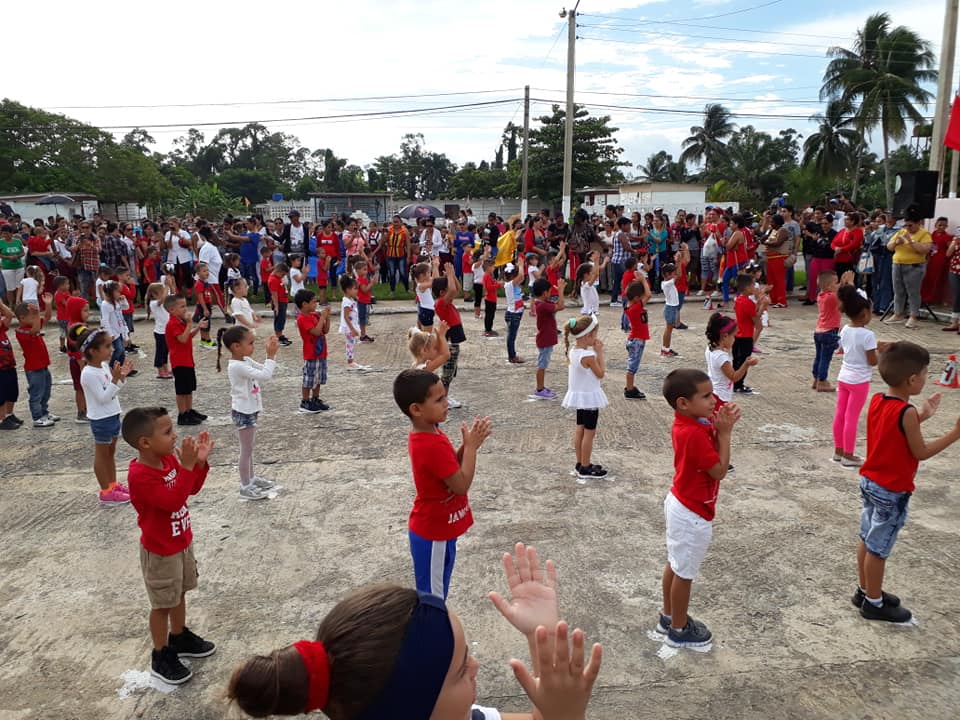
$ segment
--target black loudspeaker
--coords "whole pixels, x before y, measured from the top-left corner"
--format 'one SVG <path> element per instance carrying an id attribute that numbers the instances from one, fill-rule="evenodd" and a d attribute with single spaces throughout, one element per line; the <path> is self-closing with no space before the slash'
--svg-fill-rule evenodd
<path id="1" fill-rule="evenodd" d="M 935 171 L 908 171 L 898 173 L 895 180 L 895 194 L 893 206 L 894 216 L 901 217 L 910 205 L 917 205 L 921 219 L 934 218 L 936 200 L 938 195 L 939 173 Z"/>

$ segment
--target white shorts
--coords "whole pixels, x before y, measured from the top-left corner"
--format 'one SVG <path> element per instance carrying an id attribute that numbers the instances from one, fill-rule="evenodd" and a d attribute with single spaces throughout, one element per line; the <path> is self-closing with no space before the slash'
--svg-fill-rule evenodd
<path id="1" fill-rule="evenodd" d="M 664 512 L 666 524 L 666 541 L 668 562 L 674 574 L 683 579 L 692 580 L 696 578 L 712 538 L 712 522 L 706 520 L 684 506 L 672 493 L 668 493 L 664 501 Z"/>

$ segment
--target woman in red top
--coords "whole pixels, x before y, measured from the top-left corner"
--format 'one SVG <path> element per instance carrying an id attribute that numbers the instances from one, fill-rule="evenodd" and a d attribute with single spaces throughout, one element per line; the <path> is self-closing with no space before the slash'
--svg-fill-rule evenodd
<path id="1" fill-rule="evenodd" d="M 852 212 L 844 215 L 844 221 L 845 227 L 838 232 L 831 243 L 834 253 L 836 274 L 841 278 L 846 271 L 855 271 L 860 252 L 863 246 L 864 236 L 863 229 L 861 225 L 862 217 L 859 212 Z"/>
<path id="2" fill-rule="evenodd" d="M 949 244 L 945 253 L 945 257 L 949 260 L 949 271 L 948 276 L 950 288 L 953 295 L 952 315 L 951 324 L 942 329 L 945 331 L 960 331 L 960 238 L 954 237 Z"/>
<path id="3" fill-rule="evenodd" d="M 943 304 L 948 295 L 947 288 L 948 258 L 946 253 L 954 237 L 947 231 L 948 220 L 945 216 L 936 219 L 935 231 L 931 234 L 933 242 L 933 249 L 927 260 L 925 272 L 921 287 L 921 302 L 933 305 Z"/>

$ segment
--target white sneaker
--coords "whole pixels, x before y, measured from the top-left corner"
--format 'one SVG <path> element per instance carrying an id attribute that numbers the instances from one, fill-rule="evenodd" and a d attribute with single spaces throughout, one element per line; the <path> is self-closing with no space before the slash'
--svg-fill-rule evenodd
<path id="1" fill-rule="evenodd" d="M 262 490 L 268 490 L 274 488 L 277 484 L 273 481 L 268 479 L 261 476 L 254 476 L 252 479 L 252 484 L 256 487 Z"/>
<path id="2" fill-rule="evenodd" d="M 618 308 L 622 307 L 622 305 L 621 301 L 617 300 L 618 301 L 611 301 L 610 303 L 610 307 L 614 308 Z"/>
<path id="3" fill-rule="evenodd" d="M 696 294 L 696 296 L 700 297 L 704 296 L 705 293 L 703 289 L 700 289 Z"/>
<path id="4" fill-rule="evenodd" d="M 46 416 L 46 418 L 54 422 L 58 422 L 62 419 L 60 417 L 48 412 Z"/>
<path id="5" fill-rule="evenodd" d="M 33 427 L 51 427 L 55 425 L 54 421 L 46 417 L 42 417 L 33 421 Z"/>
<path id="6" fill-rule="evenodd" d="M 268 498 L 266 494 L 252 482 L 250 485 L 245 486 L 241 486 L 239 493 L 242 499 L 251 500 L 260 500 Z"/>
<path id="7" fill-rule="evenodd" d="M 347 363 L 347 369 L 352 371 L 356 371 L 363 370 L 363 366 L 355 362 Z"/>
<path id="8" fill-rule="evenodd" d="M 913 317 L 909 317 L 904 324 L 905 328 L 912 329 L 918 327 L 919 323 L 917 319 Z"/>
<path id="9" fill-rule="evenodd" d="M 448 407 L 452 409 L 462 408 L 462 403 L 459 401 L 449 396 L 447 400 L 448 402 Z"/>
<path id="10" fill-rule="evenodd" d="M 863 463 L 863 459 L 855 455 L 853 458 L 841 457 L 840 462 L 841 466 L 847 468 L 859 468 Z"/>

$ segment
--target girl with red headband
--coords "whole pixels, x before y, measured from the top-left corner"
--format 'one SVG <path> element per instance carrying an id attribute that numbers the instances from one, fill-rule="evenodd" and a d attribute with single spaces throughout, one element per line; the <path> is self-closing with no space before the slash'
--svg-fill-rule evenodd
<path id="1" fill-rule="evenodd" d="M 532 720 L 532 714 L 505 714 L 475 705 L 478 662 L 472 657 L 459 616 L 447 609 L 442 598 L 391 584 L 360 589 L 338 603 L 322 621 L 315 641 L 301 641 L 267 655 L 254 656 L 234 671 L 227 693 L 250 716 L 293 715 L 319 710 L 334 720 Z M 591 689 L 601 666 L 601 646 L 595 643 L 584 666 L 584 633 L 557 621 L 556 571 L 551 560 L 542 569 L 535 550 L 517 543 L 515 556 L 503 555 L 512 602 L 493 592 L 490 600 L 511 624 L 526 635 L 531 649 L 533 673 L 520 661 L 510 661 L 515 675 L 537 709 L 542 720 L 584 720 Z"/>

